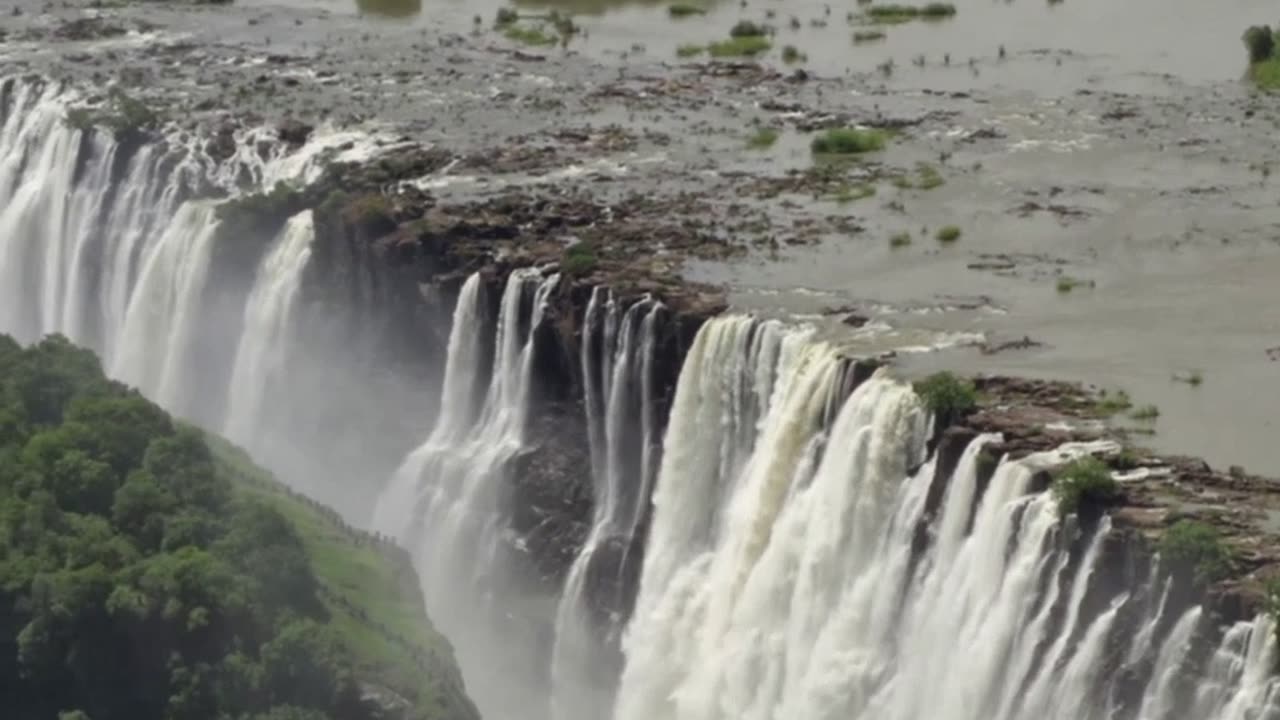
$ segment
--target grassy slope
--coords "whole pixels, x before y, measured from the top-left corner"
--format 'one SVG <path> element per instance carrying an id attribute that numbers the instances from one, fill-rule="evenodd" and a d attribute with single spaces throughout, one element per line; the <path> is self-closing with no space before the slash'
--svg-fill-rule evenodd
<path id="1" fill-rule="evenodd" d="M 1263 62 L 1253 64 L 1250 69 L 1250 76 L 1256 85 L 1265 90 L 1280 90 L 1280 56 L 1275 56 Z"/>
<path id="2" fill-rule="evenodd" d="M 245 452 L 214 436 L 207 436 L 214 454 L 234 479 L 238 492 L 273 505 L 292 522 L 305 543 L 334 627 L 358 660 L 361 679 L 392 690 L 409 701 L 417 711 L 412 715 L 423 720 L 472 720 L 479 717 L 469 699 L 464 694 L 461 677 L 448 641 L 435 631 L 425 614 L 417 578 L 406 552 L 392 545 L 379 542 L 372 536 L 346 526 L 333 511 L 293 493 L 252 462 Z"/>

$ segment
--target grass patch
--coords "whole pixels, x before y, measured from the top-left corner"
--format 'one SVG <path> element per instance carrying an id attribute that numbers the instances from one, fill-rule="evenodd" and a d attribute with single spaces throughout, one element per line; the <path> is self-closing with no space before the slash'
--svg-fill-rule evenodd
<path id="1" fill-rule="evenodd" d="M 962 234 L 961 230 L 958 226 L 952 225 L 948 225 L 941 228 L 937 231 L 935 236 L 938 241 L 942 243 L 950 243 L 954 242 L 960 238 Z"/>
<path id="2" fill-rule="evenodd" d="M 1242 38 L 1248 53 L 1249 66 L 1247 77 L 1259 88 L 1265 90 L 1280 90 L 1280 28 L 1274 31 L 1267 25 L 1250 26 L 1245 32 Z"/>
<path id="3" fill-rule="evenodd" d="M 1197 370 L 1193 370 L 1187 372 L 1175 374 L 1172 379 L 1177 382 L 1182 382 L 1194 387 L 1200 386 L 1203 382 L 1203 375 L 1201 371 Z"/>
<path id="4" fill-rule="evenodd" d="M 937 169 L 931 165 L 924 163 L 917 165 L 918 179 L 916 187 L 922 190 L 932 190 L 946 183 Z"/>
<path id="5" fill-rule="evenodd" d="M 1096 458 L 1090 456 L 1074 460 L 1060 471 L 1054 480 L 1051 489 L 1057 502 L 1060 516 L 1064 517 L 1073 513 L 1079 513 L 1082 509 L 1112 502 L 1120 496 L 1120 490 L 1109 469 L 1105 464 Z"/>
<path id="6" fill-rule="evenodd" d="M 811 143 L 812 153 L 826 155 L 845 155 L 879 151 L 885 147 L 889 135 L 882 130 L 872 129 L 834 128 L 813 139 Z"/>
<path id="7" fill-rule="evenodd" d="M 676 3 L 668 6 L 668 14 L 673 18 L 681 18 L 698 15 L 706 15 L 706 9 L 698 5 L 686 3 Z"/>
<path id="8" fill-rule="evenodd" d="M 742 20 L 735 24 L 730 30 L 729 34 L 731 38 L 762 37 L 768 35 L 768 28 L 763 25 L 747 20 Z"/>
<path id="9" fill-rule="evenodd" d="M 398 692 L 418 710 L 414 717 L 451 717 L 451 709 L 470 702 L 458 693 L 462 680 L 454 675 L 453 652 L 448 642 L 430 624 L 425 615 L 417 579 L 407 554 L 397 547 L 347 526 L 335 512 L 288 490 L 265 471 L 255 466 L 247 454 L 219 437 L 205 436 L 216 460 L 229 468 L 236 494 L 274 508 L 287 518 L 302 540 L 321 588 L 321 597 L 330 615 L 328 625 L 356 658 L 358 673 Z"/>
<path id="10" fill-rule="evenodd" d="M 1249 76 L 1256 86 L 1263 90 L 1274 91 L 1280 91 L 1280 57 L 1272 57 L 1271 59 L 1251 65 L 1249 72 Z"/>
<path id="11" fill-rule="evenodd" d="M 760 129 L 748 138 L 747 143 L 748 147 L 752 149 L 766 149 L 772 147 L 776 142 L 780 135 L 779 131 L 773 128 L 764 127 Z"/>
<path id="12" fill-rule="evenodd" d="M 685 44 L 678 46 L 676 51 L 677 57 L 684 58 L 697 56 L 706 51 L 706 47 L 701 45 L 691 44 Z"/>
<path id="13" fill-rule="evenodd" d="M 789 64 L 800 62 L 804 62 L 808 59 L 806 54 L 802 53 L 793 45 L 785 45 L 782 51 L 782 61 Z"/>
<path id="14" fill-rule="evenodd" d="M 1068 276 L 1061 276 L 1056 282 L 1056 290 L 1060 293 L 1069 293 L 1077 287 L 1083 284 L 1081 280 Z"/>
<path id="15" fill-rule="evenodd" d="M 858 31 L 853 33 L 852 39 L 855 44 L 862 44 L 884 40 L 887 34 L 882 30 L 876 29 L 874 30 Z"/>
<path id="16" fill-rule="evenodd" d="M 949 3 L 935 2 L 920 6 L 897 4 L 872 5 L 865 9 L 865 15 L 871 22 L 879 24 L 897 24 L 917 19 L 935 20 L 949 18 L 956 14 L 956 7 Z"/>
<path id="17" fill-rule="evenodd" d="M 705 48 L 713 58 L 736 57 L 751 57 L 767 51 L 771 48 L 771 44 L 767 38 L 760 36 L 744 36 L 742 37 L 733 37 L 727 40 L 712 43 Z"/>
<path id="18" fill-rule="evenodd" d="M 862 183 L 855 185 L 844 185 L 840 187 L 834 197 L 837 203 L 844 204 L 871 197 L 876 194 L 876 187 L 869 183 Z"/>
<path id="19" fill-rule="evenodd" d="M 566 248 L 563 253 L 561 264 L 561 271 L 572 277 L 580 277 L 591 273 L 599 263 L 592 244 L 585 242 L 578 242 Z"/>
<path id="20" fill-rule="evenodd" d="M 558 38 L 545 32 L 541 27 L 524 27 L 517 25 L 509 25 L 503 31 L 504 36 L 511 40 L 532 46 L 552 46 L 558 44 Z"/>
<path id="21" fill-rule="evenodd" d="M 1159 417 L 1160 413 L 1159 409 L 1154 405 L 1145 405 L 1134 410 L 1130 415 L 1131 418 L 1138 420 L 1153 421 Z"/>
<path id="22" fill-rule="evenodd" d="M 908 246 L 913 242 L 910 234 L 906 232 L 899 232 L 890 237 L 889 243 L 891 248 L 900 248 Z"/>
<path id="23" fill-rule="evenodd" d="M 960 378 L 952 373 L 943 370 L 913 384 L 916 394 L 920 396 L 926 408 L 933 412 L 940 422 L 944 425 L 974 410 L 977 405 L 977 391 L 972 382 Z"/>
<path id="24" fill-rule="evenodd" d="M 1125 391 L 1121 390 L 1114 393 L 1109 393 L 1105 390 L 1102 390 L 1100 398 L 1094 403 L 1094 410 L 1099 416 L 1108 417 L 1126 411 L 1133 407 L 1131 399 Z"/>
<path id="25" fill-rule="evenodd" d="M 1193 520 L 1180 520 L 1169 528 L 1160 540 L 1159 549 L 1163 561 L 1167 563 L 1171 571 L 1179 573 L 1189 573 L 1196 584 L 1206 585 L 1229 576 L 1235 565 L 1235 555 L 1223 541 L 1217 530 L 1206 523 Z"/>

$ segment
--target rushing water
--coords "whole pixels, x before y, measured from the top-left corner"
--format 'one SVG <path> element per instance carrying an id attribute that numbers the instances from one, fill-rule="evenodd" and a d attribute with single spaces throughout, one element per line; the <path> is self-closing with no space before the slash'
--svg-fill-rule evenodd
<path id="1" fill-rule="evenodd" d="M 302 326 L 332 324 L 323 312 L 301 317 L 300 290 L 315 234 L 309 210 L 289 220 L 276 238 L 227 238 L 250 248 L 257 239 L 264 247 L 254 278 L 231 277 L 218 266 L 218 202 L 197 196 L 263 190 L 281 182 L 304 184 L 317 180 L 330 159 L 356 159 L 372 152 L 370 138 L 364 134 L 318 132 L 311 142 L 297 149 L 275 141 L 274 129 L 257 128 L 239 132 L 231 157 L 215 159 L 203 152 L 203 139 L 174 130 L 162 141 L 137 145 L 104 131 L 86 132 L 65 121 L 69 109 L 88 101 L 74 90 L 49 82 L 10 78 L 0 82 L 0 329 L 26 342 L 55 331 L 98 351 L 109 374 L 136 386 L 178 415 L 223 431 L 290 480 L 340 506 L 351 496 L 343 484 L 366 459 L 328 428 L 352 414 L 353 396 L 374 396 L 370 387 L 315 393 L 315 382 L 341 374 L 360 376 L 342 363 L 340 343 L 311 341 L 304 353 L 298 351 Z M 333 337 L 343 333 L 323 327 Z"/>
<path id="2" fill-rule="evenodd" d="M 485 280 L 474 274 L 463 284 L 454 310 L 439 414 L 433 431 L 407 456 L 378 499 L 374 525 L 407 543 L 418 565 L 430 611 L 457 646 L 472 693 L 490 720 L 555 714 L 559 720 L 871 719 L 1018 720 L 1277 720 L 1274 629 L 1266 618 L 1226 625 L 1201 606 L 1178 606 L 1154 571 L 1144 583 L 1117 583 L 1107 564 L 1118 534 L 1106 517 L 1092 525 L 1061 517 L 1036 474 L 1099 446 L 1072 446 L 999 463 L 988 477 L 978 459 L 999 436 L 979 436 L 945 477 L 927 448 L 932 422 L 911 388 L 882 370 L 853 389 L 845 358 L 804 329 L 744 316 L 724 316 L 705 323 L 684 360 L 669 418 L 657 418 L 654 370 L 657 324 L 665 309 L 650 298 L 626 303 L 596 288 L 586 312 L 579 358 L 594 492 L 593 523 L 558 598 L 518 598 L 507 583 L 523 544 L 510 527 L 509 492 L 517 459 L 529 448 L 539 333 L 561 276 L 531 267 L 511 272 L 492 311 Z M 294 217 L 265 245 L 251 278 L 217 277 L 218 202 L 194 197 L 209 186 L 230 193 L 316 179 L 329 156 L 358 137 L 322 134 L 301 149 L 257 151 L 266 129 L 243 134 L 232 157 L 214 161 L 188 136 L 131 149 L 104 132 L 88 134 L 63 122 L 68 107 L 82 99 L 56 84 L 9 81 L 0 119 L 0 328 L 24 340 L 59 331 L 100 351 L 109 370 L 184 416 L 222 429 L 288 478 L 298 454 L 313 454 L 311 469 L 342 454 L 333 436 L 306 425 L 316 413 L 343 422 L 345 373 L 314 382 L 327 368 L 298 333 L 309 321 L 302 291 L 316 231 L 309 212 Z M 640 584 L 629 618 L 630 598 L 597 597 L 598 573 L 618 575 L 643 556 Z M 544 620 L 551 641 L 513 631 L 512 615 Z"/>
<path id="3" fill-rule="evenodd" d="M 617 611 L 627 603 L 616 595 L 626 589 L 625 578 L 655 473 L 655 404 L 653 371 L 656 325 L 664 306 L 646 297 L 622 310 L 609 289 L 595 287 L 585 312 L 580 357 L 584 390 L 584 402 L 592 460 L 594 507 L 591 531 L 571 567 L 557 609 L 551 674 L 553 715 L 557 717 L 586 717 L 606 715 L 611 697 L 609 676 L 618 670 L 612 654 L 621 620 Z M 609 578 L 591 577 L 594 562 L 607 550 L 615 549 L 616 564 L 607 571 Z M 599 618 L 601 605 L 609 615 Z"/>

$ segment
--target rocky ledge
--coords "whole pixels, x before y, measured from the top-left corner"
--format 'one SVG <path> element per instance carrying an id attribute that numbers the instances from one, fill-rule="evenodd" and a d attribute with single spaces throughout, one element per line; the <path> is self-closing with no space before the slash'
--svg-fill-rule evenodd
<path id="1" fill-rule="evenodd" d="M 976 409 L 941 430 L 936 439 L 939 459 L 932 502 L 939 502 L 949 476 L 965 447 L 980 433 L 1001 433 L 1004 442 L 987 445 L 979 461 L 980 483 L 988 482 L 1000 456 L 1016 459 L 1074 442 L 1115 441 L 1098 454 L 1116 481 L 1117 495 L 1080 506 L 1080 523 L 1087 525 L 1109 516 L 1113 528 L 1105 548 L 1105 572 L 1114 575 L 1115 586 L 1141 588 L 1157 575 L 1171 579 L 1171 601 L 1183 606 L 1204 597 L 1213 616 L 1228 623 L 1272 610 L 1269 589 L 1280 575 L 1280 483 L 1233 466 L 1223 471 L 1197 458 L 1159 455 L 1130 444 L 1134 428 L 1116 427 L 1110 419 L 1127 409 L 1127 399 L 1075 383 L 1005 377 L 979 377 L 973 381 L 979 397 Z M 1054 480 L 1055 469 L 1038 473 L 1037 482 L 1047 488 Z M 1195 535 L 1190 545 L 1173 535 Z"/>

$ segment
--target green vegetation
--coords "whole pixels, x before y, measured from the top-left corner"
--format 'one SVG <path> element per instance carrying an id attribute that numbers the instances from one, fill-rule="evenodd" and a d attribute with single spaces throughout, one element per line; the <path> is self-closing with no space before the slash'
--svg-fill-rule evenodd
<path id="1" fill-rule="evenodd" d="M 540 27 L 525 27 L 517 25 L 512 25 L 505 28 L 502 34 L 509 39 L 531 46 L 552 46 L 558 43 L 558 38 L 547 33 Z"/>
<path id="2" fill-rule="evenodd" d="M 959 378 L 952 373 L 944 371 L 934 374 L 914 383 L 914 390 L 921 398 L 926 408 L 934 413 L 940 424 L 945 425 L 973 411 L 977 405 L 977 392 L 972 382 Z"/>
<path id="3" fill-rule="evenodd" d="M 917 176 L 914 180 L 909 176 L 904 174 L 894 175 L 891 179 L 892 184 L 899 189 L 909 189 L 932 190 L 946 183 L 936 168 L 926 163 L 918 163 L 917 168 Z"/>
<path id="4" fill-rule="evenodd" d="M 1060 470 L 1053 482 L 1051 489 L 1058 504 L 1059 514 L 1064 517 L 1073 513 L 1079 513 L 1082 509 L 1111 502 L 1120 497 L 1120 490 L 1109 469 L 1102 461 L 1090 456 L 1086 456 L 1073 461 Z"/>
<path id="5" fill-rule="evenodd" d="M 786 63 L 790 64 L 794 63 L 807 61 L 807 55 L 800 52 L 794 45 L 785 45 L 782 51 L 782 60 Z"/>
<path id="6" fill-rule="evenodd" d="M 1174 381 L 1185 383 L 1193 387 L 1197 387 L 1203 383 L 1203 375 L 1201 371 L 1197 370 L 1193 370 L 1183 373 L 1178 373 L 1173 376 Z"/>
<path id="7" fill-rule="evenodd" d="M 742 20 L 735 24 L 730 30 L 729 34 L 731 38 L 761 37 L 766 36 L 768 32 L 766 27 L 748 20 Z"/>
<path id="8" fill-rule="evenodd" d="M 1077 279 L 1069 276 L 1061 276 L 1056 282 L 1056 288 L 1057 292 L 1065 294 L 1070 292 L 1075 288 L 1083 283 Z"/>
<path id="9" fill-rule="evenodd" d="M 1112 394 L 1103 388 L 1098 399 L 1094 404 L 1094 412 L 1101 416 L 1108 417 L 1130 409 L 1133 405 L 1131 398 L 1123 389 Z"/>
<path id="10" fill-rule="evenodd" d="M 69 126 L 82 130 L 88 130 L 99 125 L 109 130 L 119 139 L 133 133 L 145 132 L 158 128 L 161 122 L 161 117 L 145 103 L 130 96 L 117 87 L 108 92 L 105 103 L 99 107 L 78 106 L 69 109 L 64 119 Z"/>
<path id="11" fill-rule="evenodd" d="M 910 233 L 904 231 L 895 234 L 889 238 L 890 248 L 899 248 L 908 246 L 912 243 L 912 239 Z"/>
<path id="12" fill-rule="evenodd" d="M 1206 523 L 1194 520 L 1180 520 L 1166 530 L 1159 544 L 1159 551 L 1162 559 L 1174 573 L 1190 573 L 1194 582 L 1199 585 L 1207 585 L 1227 577 L 1235 565 L 1234 553 L 1222 540 L 1217 530 Z"/>
<path id="13" fill-rule="evenodd" d="M 1250 26 L 1243 35 L 1243 40 L 1248 52 L 1249 60 L 1248 77 L 1260 88 L 1266 90 L 1280 90 L 1280 52 L 1276 51 L 1280 43 L 1280 27 L 1274 32 L 1268 25 Z"/>
<path id="14" fill-rule="evenodd" d="M 834 198 L 837 203 L 844 204 L 867 198 L 872 197 L 876 194 L 876 188 L 873 184 L 867 183 L 862 183 L 854 185 L 841 185 Z"/>
<path id="15" fill-rule="evenodd" d="M 1154 405 L 1145 405 L 1134 410 L 1129 416 L 1136 420 L 1143 420 L 1152 421 L 1158 418 L 1160 414 L 1159 408 Z"/>
<path id="16" fill-rule="evenodd" d="M 875 29 L 874 30 L 858 31 L 854 32 L 852 37 L 854 44 L 862 44 L 882 40 L 887 36 L 883 30 Z"/>
<path id="17" fill-rule="evenodd" d="M 828 130 L 811 141 L 811 149 L 813 153 L 827 155 L 845 155 L 879 151 L 885 147 L 889 135 L 884 131 L 876 129 L 834 128 Z"/>
<path id="18" fill-rule="evenodd" d="M 692 44 L 683 44 L 678 46 L 676 52 L 678 57 L 685 58 L 696 56 L 706 51 L 706 47 L 704 46 Z"/>
<path id="19" fill-rule="evenodd" d="M 703 6 L 687 3 L 679 2 L 668 6 L 668 12 L 671 17 L 676 18 L 682 18 L 697 15 L 705 15 L 707 11 Z"/>
<path id="20" fill-rule="evenodd" d="M 394 209 L 389 198 L 384 195 L 371 193 L 356 198 L 347 204 L 344 213 L 346 220 L 353 225 L 369 226 L 368 225 L 394 223 L 392 216 Z"/>
<path id="21" fill-rule="evenodd" d="M 456 667 L 438 673 L 436 664 L 448 651 L 425 623 L 412 574 L 400 550 L 345 528 L 331 513 L 289 496 L 242 455 L 230 462 L 227 449 L 213 451 L 202 432 L 179 424 L 134 391 L 105 378 L 96 356 L 54 335 L 27 349 L 0 335 L 0 558 L 0 685 L 5 688 L 5 713 L 17 718 L 219 718 L 253 720 L 272 718 L 382 718 L 383 711 L 362 699 L 362 683 L 375 682 L 410 700 L 409 718 L 474 719 L 475 711 L 457 689 Z"/>
<path id="22" fill-rule="evenodd" d="M 509 39 L 527 45 L 538 47 L 552 46 L 558 44 L 567 44 L 570 38 L 579 32 L 579 28 L 569 15 L 554 11 L 542 16 L 527 16 L 523 18 L 518 12 L 510 8 L 500 8 L 495 17 L 494 27 L 499 30 Z M 535 24 L 520 25 L 522 19 Z"/>
<path id="23" fill-rule="evenodd" d="M 776 142 L 780 135 L 778 129 L 767 127 L 763 127 L 756 131 L 753 135 L 748 138 L 747 143 L 748 147 L 754 149 L 766 149 L 772 147 Z"/>
<path id="24" fill-rule="evenodd" d="M 587 242 L 580 241 L 567 247 L 563 252 L 561 264 L 561 271 L 572 277 L 580 277 L 591 273 L 599 263 L 593 245 Z"/>
<path id="25" fill-rule="evenodd" d="M 896 4 L 872 5 L 865 9 L 865 16 L 872 22 L 879 24 L 898 24 L 917 19 L 935 20 L 953 17 L 956 13 L 956 7 L 950 3 L 932 2 L 922 6 Z"/>
<path id="26" fill-rule="evenodd" d="M 935 236 L 938 241 L 942 243 L 950 243 L 954 242 L 960 238 L 962 233 L 961 229 L 957 226 L 953 225 L 948 225 L 941 228 L 936 232 Z"/>
<path id="27" fill-rule="evenodd" d="M 751 57 L 767 51 L 772 47 L 768 39 L 762 36 L 745 36 L 741 37 L 733 37 L 727 40 L 712 43 L 705 48 L 713 58 L 736 57 Z"/>

